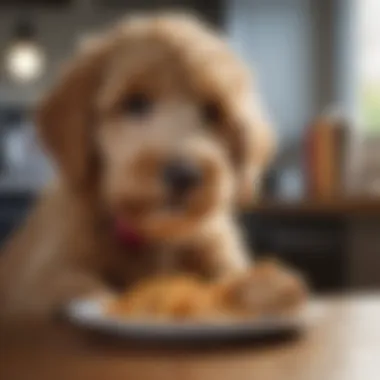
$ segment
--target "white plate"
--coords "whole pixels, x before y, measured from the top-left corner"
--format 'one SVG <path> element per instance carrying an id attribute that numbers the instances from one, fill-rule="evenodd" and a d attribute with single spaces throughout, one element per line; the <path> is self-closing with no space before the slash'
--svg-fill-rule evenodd
<path id="1" fill-rule="evenodd" d="M 214 322 L 172 322 L 149 320 L 130 320 L 123 318 L 111 317 L 105 314 L 106 301 L 90 299 L 85 299 L 71 302 L 66 309 L 66 314 L 71 322 L 82 327 L 117 336 L 121 338 L 139 340 L 174 340 L 178 341 L 189 340 L 226 340 L 242 338 L 259 339 L 283 334 L 300 332 L 313 322 L 319 308 L 315 303 L 311 303 L 305 307 L 303 311 L 294 316 L 285 318 L 275 317 L 248 321 Z"/>

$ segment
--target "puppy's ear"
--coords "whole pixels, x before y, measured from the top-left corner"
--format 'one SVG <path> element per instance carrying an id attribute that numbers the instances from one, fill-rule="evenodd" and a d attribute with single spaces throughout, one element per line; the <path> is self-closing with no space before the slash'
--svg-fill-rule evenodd
<path id="1" fill-rule="evenodd" d="M 262 105 L 256 95 L 245 108 L 242 113 L 244 116 L 242 121 L 243 125 L 243 132 L 240 139 L 241 165 L 240 178 L 238 186 L 238 194 L 237 199 L 238 205 L 242 208 L 247 208 L 254 203 L 260 193 L 261 181 L 264 173 L 274 157 L 276 150 L 276 138 L 270 122 L 265 113 Z"/>
<path id="2" fill-rule="evenodd" d="M 64 180 L 71 185 L 78 186 L 82 185 L 89 175 L 90 163 L 92 157 L 91 128 L 93 121 L 95 97 L 101 80 L 103 69 L 112 45 L 105 39 L 99 40 L 90 47 L 86 47 L 66 68 L 58 82 L 42 101 L 37 113 L 37 128 L 42 142 L 49 154 L 53 157 Z"/>

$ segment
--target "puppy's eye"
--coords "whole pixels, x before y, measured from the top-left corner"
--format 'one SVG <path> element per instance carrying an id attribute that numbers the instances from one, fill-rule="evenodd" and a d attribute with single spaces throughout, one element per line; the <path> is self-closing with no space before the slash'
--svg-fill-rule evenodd
<path id="1" fill-rule="evenodd" d="M 122 108 L 123 112 L 129 115 L 136 116 L 143 116 L 150 112 L 152 108 L 153 104 L 152 100 L 144 93 L 134 93 L 125 98 L 122 103 Z"/>
<path id="2" fill-rule="evenodd" d="M 202 117 L 205 122 L 211 124 L 215 124 L 220 122 L 222 118 L 222 113 L 220 107 L 217 103 L 213 102 L 208 102 L 202 106 Z"/>

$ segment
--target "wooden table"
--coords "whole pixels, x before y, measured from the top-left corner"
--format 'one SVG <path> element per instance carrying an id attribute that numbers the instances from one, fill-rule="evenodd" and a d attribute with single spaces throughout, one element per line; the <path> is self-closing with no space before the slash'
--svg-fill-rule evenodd
<path id="1" fill-rule="evenodd" d="M 73 380 L 122 379 L 137 380 L 141 379 L 180 380 L 222 380 L 226 379 L 241 380 L 249 379 L 278 380 L 380 380 L 380 295 L 378 296 L 357 296 L 329 298 L 323 302 L 326 306 L 323 315 L 317 324 L 301 337 L 275 344 L 255 345 L 248 343 L 203 348 L 156 347 L 116 342 L 110 340 L 89 335 L 65 325 L 44 325 L 27 323 L 22 326 L 9 326 L 0 330 L 0 380 L 57 380 L 64 379 Z"/>

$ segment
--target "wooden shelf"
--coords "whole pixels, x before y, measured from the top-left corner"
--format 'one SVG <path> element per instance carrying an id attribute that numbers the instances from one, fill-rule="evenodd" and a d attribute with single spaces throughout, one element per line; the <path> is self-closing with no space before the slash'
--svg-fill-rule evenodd
<path id="1" fill-rule="evenodd" d="M 297 202 L 273 201 L 264 201 L 253 206 L 251 211 L 263 213 L 300 214 L 347 214 L 348 216 L 353 215 L 378 215 L 380 218 L 380 199 L 362 198 L 351 198 L 345 199 L 328 200 L 324 201 L 320 200 L 306 200 Z"/>

